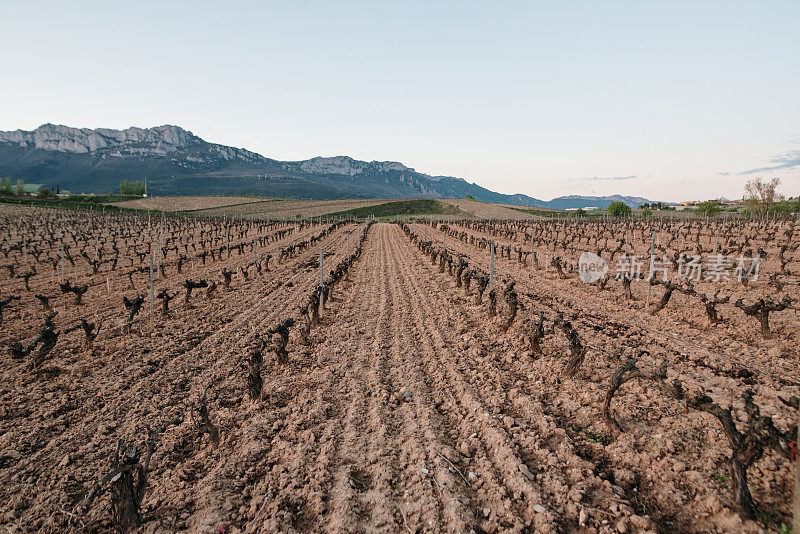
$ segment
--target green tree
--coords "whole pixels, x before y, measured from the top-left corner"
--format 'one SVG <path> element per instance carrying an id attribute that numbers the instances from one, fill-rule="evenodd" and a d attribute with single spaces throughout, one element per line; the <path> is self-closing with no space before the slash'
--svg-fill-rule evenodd
<path id="1" fill-rule="evenodd" d="M 120 183 L 120 191 L 122 195 L 143 195 L 146 191 L 146 187 L 144 182 L 140 181 L 130 182 L 127 179 Z"/>
<path id="2" fill-rule="evenodd" d="M 788 215 L 796 213 L 800 213 L 800 199 L 794 199 L 790 198 L 776 203 L 770 208 L 769 213 L 773 213 L 782 214 Z"/>
<path id="3" fill-rule="evenodd" d="M 24 180 L 22 179 L 17 179 L 16 192 L 17 195 L 22 196 L 24 193 Z"/>
<path id="4" fill-rule="evenodd" d="M 721 210 L 717 201 L 709 200 L 710 201 L 705 201 L 698 204 L 695 210 L 695 214 L 700 217 L 712 217 L 719 213 Z"/>
<path id="5" fill-rule="evenodd" d="M 471 194 L 467 194 L 466 197 L 467 200 L 475 200 L 473 196 Z"/>
<path id="6" fill-rule="evenodd" d="M 50 189 L 45 187 L 45 188 L 40 189 L 37 193 L 37 197 L 41 199 L 46 199 L 51 198 L 55 196 L 51 191 Z"/>
<path id="7" fill-rule="evenodd" d="M 584 209 L 580 208 L 578 208 L 575 213 L 575 216 L 579 218 L 585 216 L 586 212 Z"/>
<path id="8" fill-rule="evenodd" d="M 621 201 L 614 201 L 610 203 L 607 209 L 608 214 L 615 217 L 627 216 L 633 211 L 628 205 Z"/>
<path id="9" fill-rule="evenodd" d="M 642 217 L 646 219 L 652 217 L 653 213 L 651 209 L 647 207 L 645 207 L 641 212 Z"/>
<path id="10" fill-rule="evenodd" d="M 5 177 L 2 182 L 2 193 L 6 194 L 10 194 L 9 195 L 13 193 L 12 188 L 12 182 L 10 177 Z"/>
<path id="11" fill-rule="evenodd" d="M 751 212 L 757 215 L 761 215 L 766 214 L 775 203 L 783 200 L 783 196 L 776 192 L 777 186 L 781 183 L 778 177 L 768 181 L 761 178 L 755 178 L 747 182 L 745 189 L 745 195 L 743 201 L 745 207 Z"/>

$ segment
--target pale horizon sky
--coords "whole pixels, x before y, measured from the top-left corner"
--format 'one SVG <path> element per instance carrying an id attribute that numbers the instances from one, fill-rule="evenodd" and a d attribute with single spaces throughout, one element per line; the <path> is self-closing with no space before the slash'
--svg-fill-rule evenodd
<path id="1" fill-rule="evenodd" d="M 6 77 L 0 88 L 0 130 L 31 130 L 44 123 L 115 128 L 177 124 L 208 141 L 245 148 L 282 161 L 341 154 L 364 160 L 398 161 L 426 174 L 456 176 L 502 193 L 522 193 L 543 199 L 572 194 L 598 195 L 623 194 L 668 201 L 742 196 L 745 181 L 756 176 L 782 178 L 781 192 L 791 197 L 800 194 L 800 2 L 497 2 L 291 2 L 54 2 L 13 0 L 0 3 L 0 60 Z"/>

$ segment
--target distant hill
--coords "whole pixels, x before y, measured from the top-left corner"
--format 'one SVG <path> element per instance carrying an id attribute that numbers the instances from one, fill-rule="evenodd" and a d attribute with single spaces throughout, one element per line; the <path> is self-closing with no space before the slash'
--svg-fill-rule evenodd
<path id="1" fill-rule="evenodd" d="M 509 195 L 497 193 L 460 178 L 427 175 L 397 162 L 360 161 L 346 156 L 318 157 L 303 161 L 281 162 L 247 150 L 207 142 L 178 126 L 167 125 L 151 128 L 129 128 L 124 130 L 75 128 L 60 125 L 46 124 L 32 131 L 0 132 L 0 175 L 79 193 L 106 193 L 117 191 L 122 180 L 146 180 L 149 193 L 156 195 L 202 195 L 206 194 L 251 195 L 315 199 L 356 198 L 464 198 L 468 195 L 479 201 L 534 207 L 562 209 L 592 206 L 603 208 L 614 200 L 620 200 L 634 207 L 649 201 L 645 198 L 620 196 L 602 197 L 567 196 L 546 201 L 520 194 Z"/>
<path id="2" fill-rule="evenodd" d="M 653 202 L 643 197 L 617 195 L 607 196 L 583 196 L 571 195 L 567 196 L 558 197 L 548 202 L 548 207 L 555 209 L 569 209 L 590 207 L 605 208 L 612 202 L 617 201 L 621 201 L 630 206 L 636 208 L 645 203 Z"/>

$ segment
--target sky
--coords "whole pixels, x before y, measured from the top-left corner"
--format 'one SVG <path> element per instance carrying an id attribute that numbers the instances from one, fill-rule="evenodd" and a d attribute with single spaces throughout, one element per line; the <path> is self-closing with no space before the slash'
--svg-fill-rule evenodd
<path id="1" fill-rule="evenodd" d="M 526 194 L 543 199 L 572 194 L 627 194 L 668 201 L 741 197 L 747 179 L 780 177 L 782 193 L 797 197 L 800 186 L 800 1 L 783 1 L 476 2 L 468 1 L 202 1 L 117 2 L 4 0 L 0 4 L 0 63 L 4 77 L 0 87 L 0 130 L 33 129 L 45 123 L 114 128 L 176 124 L 208 141 L 240 147 L 283 161 L 344 154 L 362 160 L 399 161 L 424 173 L 461 177 L 498 192 Z"/>

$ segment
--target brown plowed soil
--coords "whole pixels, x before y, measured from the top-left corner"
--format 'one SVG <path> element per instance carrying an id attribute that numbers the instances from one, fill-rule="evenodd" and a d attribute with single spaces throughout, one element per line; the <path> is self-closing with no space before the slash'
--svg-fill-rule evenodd
<path id="1" fill-rule="evenodd" d="M 254 490 L 266 493 L 265 515 L 252 524 L 251 531 L 304 529 L 334 531 L 412 530 L 485 531 L 534 529 L 539 532 L 558 531 L 578 524 L 579 512 L 568 493 L 588 492 L 586 506 L 608 509 L 617 498 L 582 460 L 539 405 L 519 393 L 514 374 L 506 374 L 493 355 L 492 333 L 474 307 L 450 292 L 447 283 L 418 255 L 396 226 L 380 225 L 373 229 L 362 259 L 339 294 L 346 297 L 333 305 L 336 311 L 326 319 L 325 339 L 314 351 L 311 369 L 291 388 L 304 393 L 290 403 L 281 419 L 286 423 L 273 441 L 267 462 L 302 469 L 283 480 L 267 479 Z"/>
<path id="2" fill-rule="evenodd" d="M 119 207 L 147 210 L 180 211 L 200 212 L 208 216 L 227 216 L 255 218 L 286 219 L 316 217 L 332 213 L 380 204 L 392 201 L 384 199 L 303 200 L 281 199 L 268 199 L 249 197 L 215 197 L 155 197 L 132 200 L 116 203 Z"/>
<path id="3" fill-rule="evenodd" d="M 200 211 L 206 215 L 258 217 L 257 218 L 289 219 L 297 217 L 316 217 L 332 213 L 370 206 L 392 201 L 392 199 L 361 199 L 315 200 L 270 199 L 250 197 L 211 197 L 155 197 L 131 200 L 115 203 L 116 206 L 145 210 L 182 211 Z M 466 213 L 458 217 L 463 219 L 465 215 L 487 219 L 503 219 L 528 220 L 536 217 L 504 205 L 480 202 L 463 199 L 440 199 L 441 202 L 458 207 Z M 454 218 L 452 215 L 444 218 Z"/>
<path id="4" fill-rule="evenodd" d="M 253 197 L 235 196 L 187 196 L 183 197 L 152 197 L 130 200 L 114 203 L 115 206 L 127 208 L 146 210 L 177 211 L 186 211 L 205 210 L 233 205 L 270 201 L 272 199 L 266 199 Z"/>
<path id="5" fill-rule="evenodd" d="M 725 465 L 730 452 L 717 422 L 702 412 L 687 413 L 648 382 L 628 382 L 615 397 L 614 412 L 627 430 L 614 439 L 603 424 L 600 410 L 611 374 L 620 362 L 611 358 L 634 337 L 653 357 L 639 363 L 646 370 L 670 354 L 670 375 L 721 398 L 748 385 L 728 371 L 737 366 L 754 368 L 759 404 L 783 429 L 790 421 L 777 396 L 797 395 L 798 372 L 778 355 L 796 341 L 790 331 L 797 321 L 783 317 L 775 322 L 781 335 L 766 346 L 732 332 L 710 334 L 668 314 L 654 317 L 616 297 L 503 258 L 495 262 L 497 281 L 514 278 L 524 308 L 508 332 L 501 331 L 502 316 L 488 318 L 485 305 L 463 290 L 414 246 L 399 225 L 378 223 L 370 228 L 360 257 L 333 290 L 308 345 L 302 345 L 297 328 L 291 329 L 288 363 L 280 364 L 266 350 L 261 399 L 248 399 L 242 364 L 256 336 L 285 317 L 293 317 L 319 283 L 317 246 L 270 265 L 270 271 L 235 281 L 213 300 L 193 299 L 192 308 L 175 299 L 171 316 L 141 323 L 126 334 L 119 326 L 127 279 L 115 278 L 89 290 L 84 308 L 59 300 L 59 322 L 70 323 L 87 313 L 106 314 L 118 327 L 101 333 L 92 352 L 81 350 L 79 333 L 63 334 L 41 373 L 31 373 L 20 360 L 0 355 L 0 484 L 0 523 L 10 532 L 111 532 L 110 496 L 104 495 L 84 514 L 79 506 L 93 484 L 107 473 L 119 438 L 141 443 L 145 428 L 182 413 L 184 422 L 167 428 L 157 441 L 142 507 L 144 532 L 665 532 L 756 531 L 788 515 L 792 464 L 769 452 L 749 472 L 756 501 L 774 515 L 758 525 L 733 513 Z M 567 343 L 558 335 L 547 335 L 541 356 L 530 353 L 525 338 L 538 311 L 572 317 L 590 351 L 578 375 L 568 378 L 561 373 Z M 12 290 L 25 299 L 3 314 L 2 341 L 31 338 L 42 319 L 31 294 L 53 282 L 43 276 L 31 279 L 32 293 L 21 293 L 20 281 L 4 279 L 4 294 Z M 351 223 L 322 238 L 326 265 L 337 265 L 365 227 Z M 208 386 L 209 415 L 222 436 L 217 447 L 193 425 L 187 411 Z M 246 252 L 206 266 L 194 262 L 193 278 L 213 277 L 222 266 L 232 269 L 250 261 Z M 446 246 L 488 271 L 487 253 L 455 239 Z M 260 251 L 276 254 L 294 238 L 288 237 Z M 702 350 L 703 359 L 685 358 L 688 342 Z M 184 278 L 172 275 L 160 284 L 177 290 Z M 323 227 L 306 227 L 295 239 L 309 238 Z M 740 350 L 718 350 L 734 337 Z M 418 236 L 425 232 L 423 225 L 410 225 Z"/>
<path id="6" fill-rule="evenodd" d="M 390 202 L 392 200 L 376 199 L 352 199 L 330 200 L 299 200 L 277 199 L 258 203 L 224 207 L 203 212 L 207 215 L 228 216 L 237 216 L 278 219 L 287 219 L 317 217 L 333 213 Z"/>

